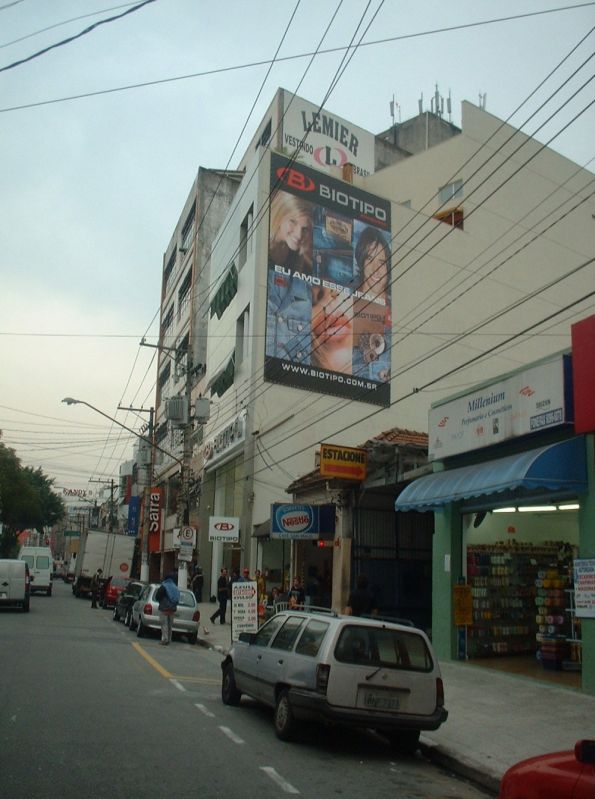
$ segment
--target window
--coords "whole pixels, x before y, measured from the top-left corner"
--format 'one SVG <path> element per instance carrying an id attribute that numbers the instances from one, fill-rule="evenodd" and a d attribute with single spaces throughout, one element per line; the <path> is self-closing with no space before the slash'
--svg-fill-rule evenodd
<path id="1" fill-rule="evenodd" d="M 191 244 L 191 240 L 195 215 L 195 206 L 193 206 L 182 228 L 180 249 L 184 252 L 188 250 Z"/>
<path id="2" fill-rule="evenodd" d="M 462 178 L 439 188 L 438 198 L 441 205 L 449 202 L 455 199 L 459 199 L 463 197 L 463 183 Z"/>
<path id="3" fill-rule="evenodd" d="M 163 288 L 164 296 L 167 292 L 168 282 L 173 272 L 175 266 L 176 258 L 176 251 L 174 250 L 170 256 L 168 261 L 164 270 L 163 281 Z"/>
<path id="4" fill-rule="evenodd" d="M 462 208 L 456 208 L 435 214 L 434 217 L 437 221 L 443 222 L 461 230 L 464 229 L 464 213 Z"/>
<path id="5" fill-rule="evenodd" d="M 171 372 L 171 365 L 169 361 L 162 371 L 159 376 L 159 386 L 161 390 L 162 390 L 169 380 Z"/>
<path id="6" fill-rule="evenodd" d="M 233 262 L 222 280 L 218 289 L 210 305 L 210 315 L 211 319 L 215 314 L 219 320 L 236 294 L 238 286 L 238 272 Z"/>
<path id="7" fill-rule="evenodd" d="M 284 618 L 281 616 L 274 616 L 270 621 L 263 626 L 255 636 L 254 644 L 258 646 L 266 647 L 279 628 Z"/>
<path id="8" fill-rule="evenodd" d="M 271 646 L 272 648 L 287 651 L 291 650 L 299 633 L 304 621 L 304 619 L 300 617 L 289 617 L 281 629 L 276 636 Z"/>
<path id="9" fill-rule="evenodd" d="M 248 355 L 249 351 L 249 305 L 237 320 L 236 325 L 236 344 L 235 348 L 236 356 L 236 366 L 239 366 Z"/>
<path id="10" fill-rule="evenodd" d="M 266 145 L 270 139 L 271 135 L 272 125 L 272 120 L 269 120 L 266 125 L 262 132 L 261 136 L 256 143 L 255 150 L 257 150 L 259 146 L 266 146 Z"/>
<path id="11" fill-rule="evenodd" d="M 241 225 L 240 230 L 239 263 L 239 269 L 241 269 L 246 262 L 248 256 L 252 250 L 252 236 L 253 214 L 253 205 L 252 205 Z"/>
<path id="12" fill-rule="evenodd" d="M 338 661 L 346 663 L 364 663 L 370 666 L 428 672 L 433 668 L 432 658 L 424 638 L 417 633 L 388 629 L 350 625 L 343 629 L 335 650 L 335 656 Z"/>
<path id="13" fill-rule="evenodd" d="M 170 331 L 173 324 L 174 316 L 174 307 L 172 303 L 163 320 L 162 328 L 162 332 L 163 338 L 167 337 Z"/>
<path id="14" fill-rule="evenodd" d="M 36 561 L 36 567 L 39 569 L 48 569 L 50 566 L 49 556 L 37 556 Z"/>
<path id="15" fill-rule="evenodd" d="M 191 297 L 192 272 L 190 268 L 178 292 L 178 319 L 180 319 L 184 313 L 190 301 Z"/>
<path id="16" fill-rule="evenodd" d="M 317 655 L 325 635 L 329 627 L 328 623 L 312 620 L 307 625 L 299 640 L 296 649 L 296 653 L 313 657 Z"/>

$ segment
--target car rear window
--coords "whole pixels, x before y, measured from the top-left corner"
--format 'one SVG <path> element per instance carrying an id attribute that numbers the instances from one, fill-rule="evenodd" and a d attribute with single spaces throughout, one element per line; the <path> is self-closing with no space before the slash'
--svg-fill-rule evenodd
<path id="1" fill-rule="evenodd" d="M 126 578 L 115 577 L 111 578 L 110 583 L 111 587 L 122 588 L 126 587 L 126 586 L 128 582 Z"/>
<path id="2" fill-rule="evenodd" d="M 415 632 L 409 632 L 382 627 L 372 627 L 349 625 L 342 630 L 335 649 L 335 657 L 338 661 L 346 663 L 363 664 L 370 666 L 430 672 L 433 667 L 432 657 L 424 638 Z"/>
<path id="3" fill-rule="evenodd" d="M 296 639 L 299 633 L 304 621 L 303 617 L 288 617 L 286 621 L 281 628 L 275 637 L 271 645 L 272 648 L 288 651 L 292 649 Z"/>
<path id="4" fill-rule="evenodd" d="M 298 642 L 295 650 L 297 654 L 307 655 L 314 657 L 317 655 L 326 633 L 329 627 L 328 623 L 316 620 L 310 620 L 302 634 Z"/>
<path id="5" fill-rule="evenodd" d="M 196 604 L 196 600 L 194 595 L 192 592 L 185 590 L 180 590 L 180 598 L 178 602 L 178 606 L 189 607 L 194 607 Z"/>
<path id="6" fill-rule="evenodd" d="M 26 562 L 29 568 L 32 569 L 34 566 L 34 556 L 32 555 L 22 555 L 21 559 Z"/>
<path id="7" fill-rule="evenodd" d="M 36 561 L 36 567 L 39 569 L 50 569 L 50 558 L 47 556 L 37 556 Z"/>

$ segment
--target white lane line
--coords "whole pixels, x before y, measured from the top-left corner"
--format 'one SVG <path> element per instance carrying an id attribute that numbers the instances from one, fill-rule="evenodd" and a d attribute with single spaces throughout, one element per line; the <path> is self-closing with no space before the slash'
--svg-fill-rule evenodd
<path id="1" fill-rule="evenodd" d="M 170 679 L 171 684 L 173 685 L 179 690 L 186 693 L 186 689 L 178 680 L 174 679 Z"/>
<path id="2" fill-rule="evenodd" d="M 266 773 L 284 792 L 292 794 L 298 794 L 301 792 L 282 777 L 278 773 L 274 768 L 270 767 L 262 767 L 261 765 L 260 769 Z"/>
<path id="3" fill-rule="evenodd" d="M 245 741 L 234 733 L 230 728 L 223 726 L 219 726 L 219 729 L 231 740 L 236 744 L 241 745 L 245 743 Z"/>
<path id="4" fill-rule="evenodd" d="M 216 715 L 209 710 L 204 705 L 199 703 L 195 703 L 195 707 L 196 707 L 206 716 L 210 718 L 214 718 L 215 716 Z"/>

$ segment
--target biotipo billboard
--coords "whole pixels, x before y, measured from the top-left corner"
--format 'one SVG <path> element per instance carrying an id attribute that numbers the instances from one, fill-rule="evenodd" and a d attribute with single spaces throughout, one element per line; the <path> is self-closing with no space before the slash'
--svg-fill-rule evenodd
<path id="1" fill-rule="evenodd" d="M 391 289 L 390 283 L 391 235 L 390 202 L 300 164 L 293 164 L 275 153 L 271 154 L 271 195 L 267 287 L 267 315 L 265 357 L 265 380 L 383 406 L 390 405 Z"/>

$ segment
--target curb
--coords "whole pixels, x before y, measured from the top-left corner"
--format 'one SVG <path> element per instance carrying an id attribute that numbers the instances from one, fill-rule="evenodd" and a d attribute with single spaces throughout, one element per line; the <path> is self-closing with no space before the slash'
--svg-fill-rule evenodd
<path id="1" fill-rule="evenodd" d="M 420 740 L 420 751 L 433 763 L 446 769 L 486 790 L 497 797 L 499 792 L 500 780 L 498 776 L 486 772 L 485 768 L 473 762 L 458 758 L 453 754 L 444 749 L 440 745 Z"/>

